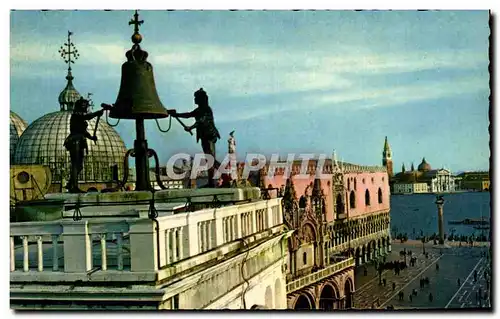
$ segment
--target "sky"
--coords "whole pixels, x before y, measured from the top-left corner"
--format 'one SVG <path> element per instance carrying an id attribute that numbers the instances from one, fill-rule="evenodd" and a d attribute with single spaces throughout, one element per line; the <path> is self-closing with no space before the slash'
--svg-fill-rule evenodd
<path id="1" fill-rule="evenodd" d="M 216 145 L 219 161 L 226 154 L 228 133 L 235 129 L 238 157 L 242 160 L 246 153 L 280 154 L 295 153 L 332 153 L 335 148 L 338 156 L 348 162 L 366 165 L 381 165 L 384 140 L 387 136 L 392 149 L 395 172 L 400 171 L 403 162 L 408 169 L 412 162 L 417 166 L 424 156 L 433 168 L 446 167 L 454 171 L 488 169 L 490 156 L 488 127 L 489 93 L 489 13 L 485 11 L 142 11 L 139 17 L 146 22 L 139 28 L 143 38 L 141 47 L 149 53 L 148 61 L 153 65 L 157 91 L 164 107 L 182 112 L 194 109 L 193 92 L 202 87 L 208 92 L 216 123 L 222 137 Z M 10 108 L 29 123 L 45 114 L 59 110 L 57 99 L 65 85 L 66 67 L 58 52 L 70 29 L 80 57 L 72 67 L 75 87 L 83 96 L 92 91 L 95 104 L 115 102 L 120 84 L 121 68 L 134 29 L 127 25 L 134 11 L 13 11 L 10 24 Z M 202 148 L 175 120 L 169 133 L 159 132 L 154 121 L 146 121 L 146 136 L 150 147 L 158 151 L 162 163 L 177 152 L 196 153 Z M 116 128 L 128 148 L 132 148 L 135 137 L 134 121 L 122 120 Z M 161 129 L 167 129 L 169 119 L 160 120 Z"/>

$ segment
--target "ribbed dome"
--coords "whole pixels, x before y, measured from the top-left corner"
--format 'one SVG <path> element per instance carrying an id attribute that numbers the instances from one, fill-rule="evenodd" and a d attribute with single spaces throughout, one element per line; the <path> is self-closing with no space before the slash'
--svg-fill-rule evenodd
<path id="1" fill-rule="evenodd" d="M 431 165 L 426 162 L 425 157 L 424 157 L 421 163 L 418 167 L 418 171 L 430 171 L 431 169 Z"/>
<path id="2" fill-rule="evenodd" d="M 58 99 L 59 103 L 61 106 L 61 110 L 65 110 L 72 111 L 74 105 L 76 101 L 80 99 L 81 95 L 80 94 L 75 88 L 72 83 L 73 77 L 71 74 L 71 71 L 68 71 L 68 74 L 66 78 L 67 80 L 67 84 L 66 86 L 60 94 Z"/>
<path id="3" fill-rule="evenodd" d="M 67 181 L 69 177 L 70 165 L 70 156 L 63 144 L 70 131 L 70 120 L 72 112 L 68 111 L 60 111 L 47 114 L 33 122 L 20 137 L 15 153 L 14 164 L 37 164 L 48 165 L 52 172 L 52 182 L 61 182 L 61 171 Z M 123 163 L 126 150 L 124 143 L 116 131 L 101 119 L 96 135 L 98 139 L 97 144 L 88 139 L 88 153 L 85 157 L 84 167 L 78 180 L 85 182 L 108 182 L 113 180 L 112 168 L 115 164 L 118 166 L 119 176 L 123 176 Z M 92 135 L 96 122 L 96 118 L 89 121 L 88 131 Z"/>
<path id="4" fill-rule="evenodd" d="M 27 127 L 28 126 L 26 122 L 18 115 L 10 110 L 10 162 L 12 163 L 14 158 L 15 150 L 19 139 L 22 134 Z"/>

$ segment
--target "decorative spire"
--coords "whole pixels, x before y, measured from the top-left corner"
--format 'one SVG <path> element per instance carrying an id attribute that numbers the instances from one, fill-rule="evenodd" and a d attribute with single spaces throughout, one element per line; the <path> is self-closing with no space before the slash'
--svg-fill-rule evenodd
<path id="1" fill-rule="evenodd" d="M 385 161 L 386 160 L 391 159 L 392 155 L 391 154 L 391 149 L 388 142 L 387 135 L 385 138 L 383 153 L 383 157 Z"/>
<path id="2" fill-rule="evenodd" d="M 139 26 L 143 24 L 145 20 L 139 20 L 139 15 L 137 10 L 135 10 L 134 19 L 131 19 L 128 24 L 130 25 L 134 25 L 134 32 L 132 36 L 131 35 L 131 40 L 134 44 L 130 50 L 126 52 L 127 61 L 131 62 L 132 61 L 145 62 L 148 56 L 147 52 L 142 50 L 139 45 L 142 41 L 142 36 L 139 32 Z"/>
<path id="3" fill-rule="evenodd" d="M 385 151 L 390 151 L 390 147 L 388 143 L 388 139 L 386 135 L 385 137 L 384 150 Z"/>
<path id="4" fill-rule="evenodd" d="M 73 108 L 75 102 L 80 99 L 81 95 L 79 93 L 74 87 L 72 81 L 73 80 L 71 64 L 74 64 L 80 55 L 74 44 L 71 40 L 72 32 L 68 30 L 67 42 L 62 45 L 58 51 L 60 53 L 61 57 L 68 66 L 67 74 L 66 78 L 67 84 L 64 90 L 60 94 L 58 99 L 60 104 L 61 110 L 62 111 L 66 110 L 71 111 Z"/>
<path id="5" fill-rule="evenodd" d="M 74 34 L 70 31 L 68 31 L 67 42 L 63 44 L 58 51 L 66 64 L 68 64 L 68 73 L 66 77 L 68 81 L 74 80 L 73 79 L 71 72 L 71 66 L 72 62 L 74 64 L 77 59 L 78 59 L 79 55 L 78 51 L 75 46 L 71 41 L 71 35 Z"/>

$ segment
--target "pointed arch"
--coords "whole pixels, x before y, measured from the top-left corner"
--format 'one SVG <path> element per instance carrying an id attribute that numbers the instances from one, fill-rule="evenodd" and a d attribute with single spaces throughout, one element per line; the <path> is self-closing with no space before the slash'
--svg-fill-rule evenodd
<path id="1" fill-rule="evenodd" d="M 351 209 L 355 209 L 356 208 L 355 193 L 353 190 L 350 193 L 349 197 L 350 207 Z"/>
<path id="2" fill-rule="evenodd" d="M 370 206 L 370 193 L 368 189 L 366 189 L 365 194 L 365 204 L 366 206 Z"/>

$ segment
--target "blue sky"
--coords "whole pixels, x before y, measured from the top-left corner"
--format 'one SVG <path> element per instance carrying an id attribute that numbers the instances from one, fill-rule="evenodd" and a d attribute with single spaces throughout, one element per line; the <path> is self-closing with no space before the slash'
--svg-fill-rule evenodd
<path id="1" fill-rule="evenodd" d="M 185 112 L 193 108 L 192 93 L 202 86 L 208 92 L 216 123 L 223 138 L 216 144 L 220 160 L 227 150 L 227 134 L 234 129 L 239 157 L 243 158 L 246 153 L 331 153 L 334 148 L 345 161 L 369 165 L 380 164 L 384 137 L 388 136 L 392 148 L 395 170 L 399 171 L 402 163 L 418 165 L 424 155 L 433 167 L 450 167 L 453 171 L 489 168 L 488 102 L 489 90 L 488 55 L 489 17 L 487 11 L 230 11 L 140 11 L 140 18 L 145 20 L 140 31 L 144 38 L 142 48 L 149 52 L 149 61 L 153 64 L 157 89 L 163 105 Z M 66 40 L 67 29 L 74 32 L 73 40 L 82 56 L 73 67 L 74 84 L 81 94 L 92 92 L 95 103 L 113 103 L 117 96 L 125 53 L 131 46 L 132 27 L 126 25 L 133 15 L 133 11 L 18 11 L 11 14 L 11 109 L 30 123 L 42 115 L 59 109 L 57 98 L 65 83 L 66 68 L 57 51 Z M 202 147 L 174 121 L 170 133 L 160 133 L 152 121 L 147 123 L 147 137 L 150 146 L 158 152 L 162 161 L 177 152 L 197 153 Z M 134 144 L 134 122 L 123 120 L 116 128 L 129 148 Z M 161 120 L 163 128 L 168 127 L 168 120 Z"/>

